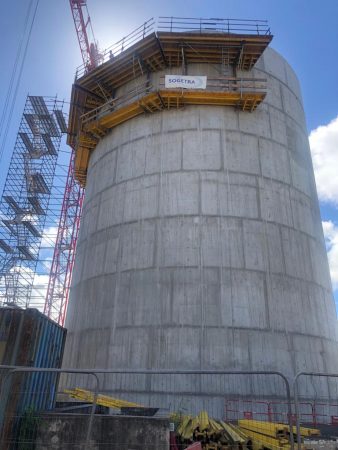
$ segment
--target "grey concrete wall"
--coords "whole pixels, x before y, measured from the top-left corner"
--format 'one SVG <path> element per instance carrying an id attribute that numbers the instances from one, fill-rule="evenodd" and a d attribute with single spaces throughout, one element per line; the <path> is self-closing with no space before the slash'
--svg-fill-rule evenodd
<path id="1" fill-rule="evenodd" d="M 100 449 L 109 450 L 169 450 L 169 423 L 168 419 L 162 418 L 155 418 L 95 415 L 94 417 L 91 438 L 86 450 L 96 450 Z M 35 446 L 36 450 L 70 450 L 79 449 L 84 447 L 89 420 L 89 415 L 73 414 L 53 414 L 43 413 L 39 418 L 38 428 Z"/>
<path id="2" fill-rule="evenodd" d="M 67 320 L 68 333 L 64 365 L 77 367 L 130 368 L 279 370 L 290 376 L 301 370 L 338 371 L 337 323 L 302 102 L 297 78 L 285 60 L 269 48 L 253 71 L 242 75 L 268 78 L 268 96 L 254 113 L 241 112 L 230 107 L 194 106 L 137 117 L 112 130 L 98 145 L 91 158 Z M 200 67 L 200 74 L 206 74 L 208 68 Z"/>

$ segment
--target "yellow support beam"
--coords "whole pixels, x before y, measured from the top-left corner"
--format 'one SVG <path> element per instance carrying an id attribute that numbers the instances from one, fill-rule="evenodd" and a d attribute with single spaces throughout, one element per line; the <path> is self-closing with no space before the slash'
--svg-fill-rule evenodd
<path id="1" fill-rule="evenodd" d="M 288 439 L 282 438 L 279 439 L 259 433 L 254 431 L 241 428 L 244 433 L 253 440 L 253 446 L 254 450 L 258 450 L 263 448 L 267 449 L 276 450 L 287 450 L 292 449 Z"/>
<path id="2" fill-rule="evenodd" d="M 120 399 L 115 398 L 108 396 L 98 394 L 96 404 L 98 405 L 105 406 L 111 408 L 119 409 L 122 407 L 144 407 L 141 405 L 136 403 L 130 402 Z M 79 400 L 85 401 L 90 403 L 94 403 L 94 394 L 90 391 L 84 389 L 77 388 L 73 389 L 65 389 L 64 392 L 68 394 L 73 398 Z"/>
<path id="3" fill-rule="evenodd" d="M 275 438 L 278 438 L 283 436 L 287 436 L 289 432 L 289 428 L 288 425 L 271 422 L 262 422 L 264 421 L 247 420 L 243 419 L 238 421 L 238 425 L 243 429 L 252 431 L 257 432 L 263 435 Z"/>
<path id="4" fill-rule="evenodd" d="M 142 98 L 119 108 L 103 109 L 94 110 L 90 115 L 86 115 L 81 131 L 79 133 L 79 146 L 76 152 L 75 167 L 75 175 L 79 182 L 84 186 L 86 180 L 88 164 L 90 155 L 90 150 L 94 149 L 99 139 L 103 137 L 108 130 L 141 114 L 154 112 L 163 109 L 178 108 L 183 105 L 208 105 L 231 106 L 238 107 L 245 111 L 253 111 L 261 102 L 265 98 L 266 92 L 217 91 L 201 90 L 202 91 L 184 90 L 160 90 L 145 94 Z"/>

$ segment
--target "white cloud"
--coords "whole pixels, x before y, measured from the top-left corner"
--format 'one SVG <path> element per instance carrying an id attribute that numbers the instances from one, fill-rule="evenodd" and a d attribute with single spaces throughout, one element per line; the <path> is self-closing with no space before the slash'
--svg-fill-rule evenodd
<path id="1" fill-rule="evenodd" d="M 335 205 L 338 205 L 338 177 L 337 173 L 338 165 L 338 117 L 325 126 L 320 126 L 311 132 L 309 137 L 312 156 L 316 180 L 318 194 L 320 201 L 329 202 Z"/>
<path id="2" fill-rule="evenodd" d="M 50 226 L 45 229 L 42 236 L 41 245 L 42 248 L 54 248 L 56 240 L 58 228 L 57 226 Z"/>
<path id="3" fill-rule="evenodd" d="M 334 289 L 338 289 L 338 225 L 330 221 L 322 221 L 323 228 L 327 249 L 330 268 L 331 277 L 333 286 Z"/>

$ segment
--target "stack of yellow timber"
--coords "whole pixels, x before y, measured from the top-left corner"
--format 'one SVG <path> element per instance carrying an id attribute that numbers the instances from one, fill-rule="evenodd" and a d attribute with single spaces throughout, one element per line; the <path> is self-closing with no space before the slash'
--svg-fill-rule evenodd
<path id="1" fill-rule="evenodd" d="M 286 450 L 291 448 L 289 426 L 285 424 L 269 422 L 265 422 L 252 420 L 243 420 L 238 421 L 239 428 L 248 436 L 250 437 L 253 442 L 253 449 L 256 450 L 263 448 L 274 450 L 277 449 Z M 300 429 L 300 433 L 302 437 L 315 436 L 321 435 L 319 431 L 320 430 L 302 427 Z M 293 427 L 293 432 L 294 442 L 296 442 L 296 427 Z"/>
<path id="2" fill-rule="evenodd" d="M 300 435 L 305 438 L 305 437 L 309 437 L 320 436 L 320 430 L 318 429 L 304 427 L 300 427 Z M 296 435 L 297 431 L 295 426 L 294 425 L 293 430 L 294 435 Z"/>
<path id="3" fill-rule="evenodd" d="M 176 433 L 182 444 L 188 445 L 194 442 L 200 442 L 204 450 L 224 450 L 230 448 L 234 449 L 244 447 L 248 440 L 247 436 L 240 430 L 231 424 L 227 424 L 222 421 L 213 419 L 208 416 L 207 412 L 202 411 L 195 417 L 188 415 L 185 416 L 173 415 L 171 419 L 178 423 L 176 430 Z"/>
<path id="4" fill-rule="evenodd" d="M 106 407 L 119 409 L 122 407 L 142 407 L 142 405 L 115 398 L 108 396 L 98 394 L 96 402 L 97 405 L 106 406 Z M 90 391 L 78 388 L 73 389 L 66 389 L 63 391 L 71 396 L 72 398 L 90 403 L 94 403 L 94 394 Z"/>

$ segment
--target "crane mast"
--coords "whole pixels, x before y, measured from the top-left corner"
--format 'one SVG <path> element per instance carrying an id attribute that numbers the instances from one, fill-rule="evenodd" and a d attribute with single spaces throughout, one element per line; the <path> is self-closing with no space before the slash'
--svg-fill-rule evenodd
<path id="1" fill-rule="evenodd" d="M 64 326 L 69 296 L 69 292 L 73 268 L 84 195 L 84 189 L 75 180 L 74 172 L 75 150 L 72 149 L 62 206 L 57 235 L 51 267 L 45 303 L 44 312 L 47 316 Z M 100 60 L 100 55 L 91 24 L 91 20 L 88 12 L 86 0 L 69 0 L 82 57 L 86 73 L 98 65 Z M 89 32 L 91 35 L 91 41 L 89 38 Z"/>
<path id="2" fill-rule="evenodd" d="M 87 71 L 97 66 L 98 62 L 99 54 L 97 44 L 94 35 L 91 23 L 91 19 L 88 12 L 87 4 L 87 0 L 69 0 L 74 22 L 75 27 L 81 52 L 82 58 Z M 92 37 L 92 42 L 90 42 L 89 35 L 90 33 Z"/>

